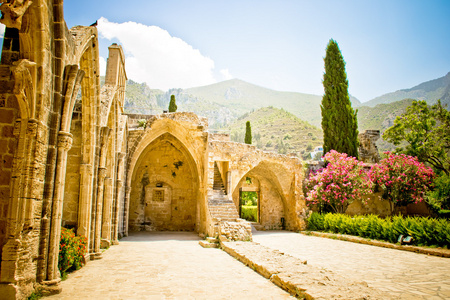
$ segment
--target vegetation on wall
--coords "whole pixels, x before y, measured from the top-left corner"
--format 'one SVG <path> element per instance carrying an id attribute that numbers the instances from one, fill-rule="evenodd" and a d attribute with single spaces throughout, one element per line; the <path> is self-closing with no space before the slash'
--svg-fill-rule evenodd
<path id="1" fill-rule="evenodd" d="M 357 111 L 355 112 L 351 106 L 348 91 L 348 84 L 347 75 L 345 69 L 345 62 L 338 46 L 337 42 L 331 39 L 328 44 L 324 60 L 325 64 L 325 71 L 323 80 L 324 92 L 321 105 L 322 119 L 322 125 L 324 140 L 323 148 L 325 154 L 332 150 L 335 150 L 341 153 L 347 153 L 349 156 L 358 157 L 358 148 Z"/>

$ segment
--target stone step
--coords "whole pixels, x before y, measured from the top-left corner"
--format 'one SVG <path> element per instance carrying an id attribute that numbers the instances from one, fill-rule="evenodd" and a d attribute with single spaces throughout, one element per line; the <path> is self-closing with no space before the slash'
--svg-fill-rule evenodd
<path id="1" fill-rule="evenodd" d="M 212 243 L 217 243 L 219 242 L 217 238 L 211 237 L 207 237 L 206 240 L 207 242 Z"/>
<path id="2" fill-rule="evenodd" d="M 204 248 L 219 248 L 219 244 L 217 243 L 212 243 L 202 240 L 198 242 L 200 243 L 199 244 Z"/>

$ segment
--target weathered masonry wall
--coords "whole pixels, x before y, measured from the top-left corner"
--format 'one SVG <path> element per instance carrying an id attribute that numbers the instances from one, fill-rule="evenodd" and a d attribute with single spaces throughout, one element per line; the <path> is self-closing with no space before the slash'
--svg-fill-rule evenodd
<path id="1" fill-rule="evenodd" d="M 259 150 L 255 146 L 220 140 L 211 140 L 208 145 L 209 147 L 208 160 L 208 191 L 212 190 L 214 169 L 214 162 L 222 163 L 226 162 L 228 166 L 226 188 L 228 192 L 232 197 L 238 211 L 239 208 L 239 190 L 258 191 L 260 200 L 260 224 L 268 229 L 276 229 L 282 227 L 281 218 L 284 218 L 285 224 L 285 228 L 291 230 L 297 230 L 303 228 L 305 224 L 301 216 L 304 212 L 306 208 L 305 201 L 303 197 L 301 189 L 302 173 L 302 166 L 301 161 L 297 158 Z M 246 186 L 246 177 L 255 178 L 257 185 Z"/>
<path id="2" fill-rule="evenodd" d="M 130 221 L 130 227 L 133 231 L 148 230 L 146 231 L 162 230 L 193 231 L 195 226 L 196 216 L 198 184 L 194 184 L 194 173 L 190 166 L 189 159 L 180 148 L 179 142 L 172 136 L 168 135 L 163 135 L 148 146 L 141 158 L 141 163 L 136 169 L 134 178 L 131 186 Z"/>
<path id="3" fill-rule="evenodd" d="M 118 242 L 120 215 L 124 189 L 124 158 L 126 151 L 126 121 L 122 115 L 126 78 L 123 52 L 120 46 L 111 45 L 107 79 L 104 89 L 100 89 L 97 28 L 93 27 L 78 26 L 68 30 L 64 20 L 62 1 L 37 0 L 33 1 L 19 1 L 7 0 L 1 4 L 2 17 L 0 21 L 6 26 L 0 69 L 0 257 L 0 296 L 9 299 L 24 299 L 36 288 L 49 292 L 59 291 L 60 276 L 57 266 L 61 225 L 73 228 L 78 235 L 84 235 L 89 239 L 90 253 L 86 258 L 97 258 L 100 254 L 100 244 Z"/>
<path id="4" fill-rule="evenodd" d="M 206 226 L 206 199 L 204 186 L 205 158 L 207 143 L 207 120 L 199 117 L 192 113 L 171 113 L 148 117 L 146 128 L 130 131 L 128 141 L 130 147 L 127 165 L 127 194 L 125 198 L 125 207 L 129 207 L 129 211 L 124 214 L 129 218 L 124 222 L 128 224 L 128 230 L 132 231 L 147 230 L 188 230 L 203 231 Z"/>

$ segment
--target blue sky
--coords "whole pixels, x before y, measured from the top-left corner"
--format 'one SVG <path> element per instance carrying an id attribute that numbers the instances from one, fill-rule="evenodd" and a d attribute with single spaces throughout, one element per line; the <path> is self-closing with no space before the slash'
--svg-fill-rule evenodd
<path id="1" fill-rule="evenodd" d="M 232 78 L 237 78 L 262 86 L 278 90 L 322 94 L 323 60 L 327 43 L 331 37 L 338 42 L 347 65 L 350 93 L 362 101 L 367 101 L 382 94 L 409 87 L 443 76 L 450 71 L 450 1 L 383 0 L 371 1 L 350 0 L 308 1 L 270 0 L 189 1 L 153 0 L 106 1 L 64 0 L 65 18 L 69 28 L 76 25 L 89 25 L 99 19 L 100 45 L 100 56 L 107 58 L 107 48 L 113 41 L 123 45 L 127 58 L 127 73 L 129 78 L 139 82 L 146 81 L 150 87 L 163 89 L 204 85 Z"/>

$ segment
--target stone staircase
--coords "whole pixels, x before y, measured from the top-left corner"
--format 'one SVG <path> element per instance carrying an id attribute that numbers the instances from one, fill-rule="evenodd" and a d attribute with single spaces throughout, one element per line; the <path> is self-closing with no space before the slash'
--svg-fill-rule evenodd
<path id="1" fill-rule="evenodd" d="M 224 187 L 223 181 L 218 168 L 216 164 L 214 166 L 214 175 L 213 194 L 209 196 L 208 202 L 211 215 L 213 220 L 220 221 L 227 221 L 232 222 L 236 221 L 239 217 L 238 212 L 235 205 L 232 200 L 230 200 L 226 194 Z"/>

